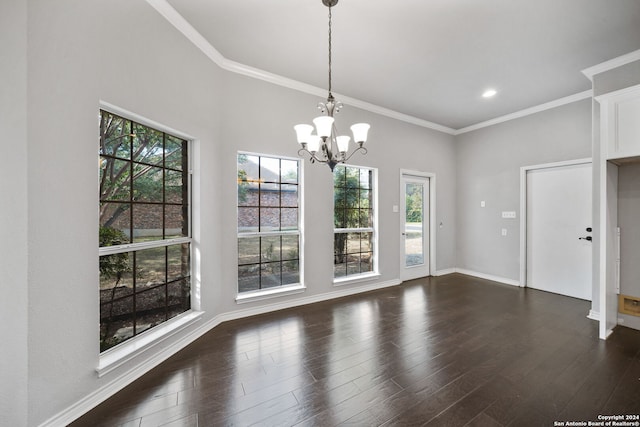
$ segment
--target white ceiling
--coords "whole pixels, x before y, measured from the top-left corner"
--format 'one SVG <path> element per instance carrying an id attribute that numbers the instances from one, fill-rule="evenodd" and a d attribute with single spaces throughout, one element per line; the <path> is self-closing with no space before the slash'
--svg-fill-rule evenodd
<path id="1" fill-rule="evenodd" d="M 581 70 L 630 52 L 640 49 L 640 0 L 341 0 L 333 9 L 333 91 L 338 93 L 454 129 L 462 128 L 588 90 L 592 86 Z M 172 7 L 227 59 L 318 87 L 327 88 L 327 52 L 328 10 L 320 0 L 167 0 Z M 480 96 L 490 86 L 499 92 L 489 101 Z"/>

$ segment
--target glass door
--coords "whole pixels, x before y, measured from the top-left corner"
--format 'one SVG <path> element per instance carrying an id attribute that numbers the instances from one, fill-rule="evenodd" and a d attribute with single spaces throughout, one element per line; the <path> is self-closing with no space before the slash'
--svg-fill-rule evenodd
<path id="1" fill-rule="evenodd" d="M 402 183 L 401 212 L 401 280 L 408 280 L 429 275 L 429 256 L 428 252 L 429 244 L 429 178 L 404 174 L 401 179 Z"/>

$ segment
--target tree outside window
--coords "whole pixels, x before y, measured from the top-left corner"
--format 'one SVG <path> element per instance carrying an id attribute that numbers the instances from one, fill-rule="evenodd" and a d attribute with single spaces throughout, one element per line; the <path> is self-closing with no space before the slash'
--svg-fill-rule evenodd
<path id="1" fill-rule="evenodd" d="M 374 188 L 373 169 L 339 165 L 335 167 L 333 176 L 334 182 L 334 278 L 338 278 L 368 273 L 375 271 L 374 260 L 374 211 L 373 206 Z"/>
<path id="2" fill-rule="evenodd" d="M 100 315 L 100 339 L 102 352 L 190 309 L 190 287 L 191 265 L 190 258 L 188 141 L 106 111 L 100 111 L 99 173 Z"/>

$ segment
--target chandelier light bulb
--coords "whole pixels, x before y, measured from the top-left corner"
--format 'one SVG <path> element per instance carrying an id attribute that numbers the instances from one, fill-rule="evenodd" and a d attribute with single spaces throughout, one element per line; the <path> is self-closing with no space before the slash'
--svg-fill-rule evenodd
<path id="1" fill-rule="evenodd" d="M 339 136 L 336 138 L 338 150 L 341 153 L 346 153 L 348 150 L 350 138 L 349 136 Z"/>
<path id="2" fill-rule="evenodd" d="M 319 150 L 321 142 L 321 138 L 320 137 L 316 135 L 310 134 L 308 140 L 307 147 L 308 145 L 308 151 L 312 153 L 313 154 L 317 152 Z"/>
<path id="3" fill-rule="evenodd" d="M 354 141 L 360 144 L 364 144 L 366 142 L 369 128 L 370 128 L 370 125 L 366 123 L 358 123 L 351 126 L 351 130 L 353 134 Z"/>
<path id="4" fill-rule="evenodd" d="M 297 138 L 298 143 L 302 144 L 307 143 L 312 132 L 314 130 L 313 126 L 306 124 L 299 124 L 293 127 L 296 132 Z"/>
<path id="5" fill-rule="evenodd" d="M 328 138 L 331 134 L 332 126 L 334 122 L 334 118 L 329 116 L 318 116 L 313 121 L 314 125 L 315 123 L 317 135 L 322 138 Z"/>

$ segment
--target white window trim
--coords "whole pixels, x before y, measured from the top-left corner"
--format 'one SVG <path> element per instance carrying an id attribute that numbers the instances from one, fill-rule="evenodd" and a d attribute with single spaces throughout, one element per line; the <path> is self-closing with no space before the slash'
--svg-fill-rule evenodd
<path id="1" fill-rule="evenodd" d="M 133 358 L 183 330 L 200 319 L 204 312 L 199 310 L 201 306 L 200 291 L 200 268 L 198 243 L 199 229 L 199 217 L 193 210 L 194 203 L 199 203 L 199 199 L 193 196 L 199 193 L 199 174 L 194 174 L 194 167 L 199 154 L 199 141 L 190 135 L 159 123 L 104 101 L 100 100 L 98 108 L 179 138 L 187 140 L 188 148 L 188 165 L 189 187 L 188 197 L 189 212 L 189 237 L 185 237 L 148 242 L 134 243 L 109 247 L 99 248 L 99 256 L 108 255 L 123 252 L 137 251 L 148 248 L 167 246 L 175 244 L 190 243 L 191 280 L 190 281 L 191 309 L 129 339 L 99 354 L 96 370 L 98 377 L 105 375 Z"/>
<path id="2" fill-rule="evenodd" d="M 304 178 L 303 168 L 304 162 L 299 158 L 269 154 L 244 151 L 238 150 L 235 157 L 241 154 L 251 156 L 276 158 L 282 160 L 296 161 L 298 164 L 298 230 L 291 230 L 260 232 L 247 232 L 239 233 L 236 229 L 236 245 L 238 238 L 293 235 L 298 235 L 299 248 L 298 259 L 299 274 L 300 282 L 276 287 L 244 292 L 238 292 L 237 268 L 236 264 L 236 303 L 240 304 L 276 298 L 305 292 L 303 253 L 304 251 L 304 211 L 303 207 L 304 193 L 303 176 Z M 236 203 L 236 220 L 238 217 L 238 207 Z M 236 247 L 236 256 L 238 253 L 238 248 Z"/>
<path id="3" fill-rule="evenodd" d="M 373 211 L 373 226 L 362 228 L 334 228 L 333 234 L 338 233 L 361 232 L 372 232 L 372 247 L 373 255 L 372 259 L 374 271 L 344 276 L 336 277 L 333 278 L 333 284 L 335 287 L 372 280 L 380 277 L 378 257 L 379 252 L 378 239 L 378 169 L 373 167 L 353 165 L 349 164 L 344 164 L 339 166 L 359 168 L 370 170 L 374 173 L 372 178 L 373 186 L 373 193 L 372 197 L 373 201 L 372 207 Z"/>
<path id="4" fill-rule="evenodd" d="M 305 292 L 306 286 L 300 283 L 286 285 L 277 287 L 239 293 L 236 298 L 236 303 L 240 304 L 286 296 Z"/>
<path id="5" fill-rule="evenodd" d="M 169 246 L 187 243 L 192 243 L 192 237 L 182 237 L 180 238 L 165 239 L 145 242 L 134 243 L 119 245 L 100 247 L 99 250 L 99 256 L 111 255 L 114 254 L 138 251 L 146 249 Z"/>
<path id="6" fill-rule="evenodd" d="M 379 278 L 381 274 L 377 272 L 369 272 L 365 273 L 361 273 L 356 275 L 356 274 L 348 276 L 344 276 L 334 279 L 333 282 L 334 286 L 341 286 L 349 284 L 363 282 L 368 281 Z"/>
<path id="7" fill-rule="evenodd" d="M 190 310 L 183 313 L 133 337 L 99 354 L 99 362 L 96 371 L 99 378 L 119 367 L 140 354 L 157 345 L 183 330 L 200 319 L 205 312 Z"/>

